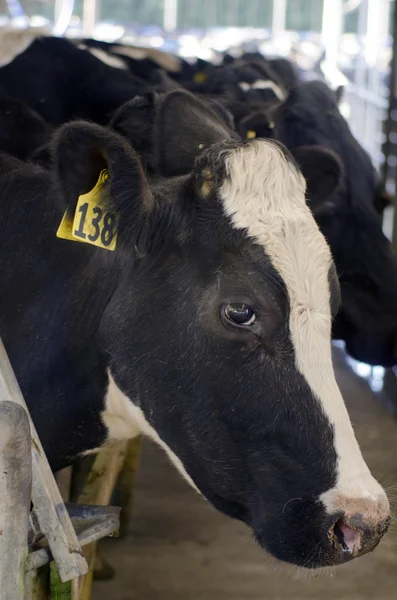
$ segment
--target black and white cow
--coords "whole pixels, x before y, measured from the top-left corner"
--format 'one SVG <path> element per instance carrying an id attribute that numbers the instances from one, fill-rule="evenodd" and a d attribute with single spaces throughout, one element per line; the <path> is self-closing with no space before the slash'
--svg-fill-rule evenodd
<path id="1" fill-rule="evenodd" d="M 321 163 L 321 168 L 328 170 L 329 180 L 340 180 L 338 187 L 324 185 L 322 194 L 313 195 L 310 184 L 308 191 L 309 204 L 321 230 L 329 242 L 341 280 L 342 306 L 333 323 L 333 338 L 345 340 L 348 353 L 357 359 L 371 364 L 392 365 L 397 362 L 397 262 L 390 243 L 383 233 L 379 208 L 383 202 L 378 177 L 368 155 L 353 136 L 345 120 L 339 112 L 334 95 L 322 82 L 316 81 L 300 85 L 292 91 L 288 99 L 275 110 L 254 112 L 243 122 L 247 132 L 278 139 L 292 149 L 297 160 L 304 159 L 306 152 L 310 155 L 318 148 L 320 153 L 326 148 L 337 154 L 329 155 L 329 164 Z M 218 106 L 215 114 L 198 98 L 188 97 L 188 91 L 177 91 L 165 96 L 137 98 L 117 111 L 111 125 L 136 146 L 147 167 L 167 176 L 187 172 L 203 148 L 217 140 L 233 138 L 232 123 L 225 110 L 222 115 Z M 167 118 L 160 117 L 161 123 L 167 123 L 167 135 L 178 148 L 166 165 L 159 163 L 154 150 L 156 137 L 162 135 L 155 118 L 156 113 L 166 113 Z M 189 146 L 184 152 L 178 144 L 179 139 L 189 140 Z M 191 130 L 198 118 L 201 122 L 201 129 Z M 183 131 L 191 133 L 183 137 Z"/>
<path id="2" fill-rule="evenodd" d="M 340 277 L 342 297 L 341 311 L 334 323 L 334 337 L 344 339 L 349 353 L 359 360 L 372 364 L 392 365 L 397 362 L 397 260 L 389 241 L 383 233 L 379 207 L 384 206 L 379 178 L 368 155 L 352 134 L 346 121 L 338 110 L 336 99 L 332 91 L 322 82 L 315 81 L 302 84 L 293 90 L 286 101 L 269 116 L 273 124 L 272 135 L 290 148 L 306 147 L 295 153 L 296 158 L 305 153 L 307 147 L 317 146 L 326 147 L 337 153 L 341 160 L 343 168 L 343 177 L 338 190 L 319 203 L 311 201 L 311 207 L 321 230 L 330 244 Z"/>
<path id="3" fill-rule="evenodd" d="M 181 473 L 219 510 L 250 525 L 258 542 L 279 559 L 311 568 L 342 563 L 376 547 L 390 521 L 388 499 L 364 462 L 334 375 L 330 347 L 331 321 L 339 302 L 338 282 L 329 249 L 305 202 L 305 181 L 291 154 L 278 142 L 228 140 L 207 146 L 187 175 L 147 180 L 135 150 L 118 134 L 94 124 L 77 122 L 64 125 L 54 137 L 52 173 L 4 154 L 0 158 L 0 212 L 3 225 L 0 240 L 0 332 L 52 467 L 57 470 L 112 439 L 133 437 L 139 429 L 163 446 Z M 105 168 L 110 177 L 101 179 L 99 211 L 92 216 L 91 233 L 85 234 L 81 219 L 72 232 L 86 240 L 81 244 L 55 236 L 65 210 L 74 214 L 79 197 L 93 189 Z M 305 156 L 306 168 L 322 186 L 329 175 L 311 168 L 321 160 L 320 152 Z M 156 150 L 158 157 L 170 157 L 177 147 L 162 137 Z M 84 242 L 99 241 L 117 244 L 114 252 Z M 79 220 L 87 209 L 80 203 Z"/>
<path id="4" fill-rule="evenodd" d="M 52 125 L 58 125 L 74 118 L 86 118 L 102 124 L 106 123 L 114 111 L 125 102 L 140 93 L 151 90 L 143 80 L 122 69 L 112 66 L 85 49 L 81 49 L 68 40 L 43 35 L 40 30 L 36 32 L 30 29 L 20 32 L 0 35 L 0 96 L 9 97 L 21 101 L 37 112 L 45 121 Z"/>

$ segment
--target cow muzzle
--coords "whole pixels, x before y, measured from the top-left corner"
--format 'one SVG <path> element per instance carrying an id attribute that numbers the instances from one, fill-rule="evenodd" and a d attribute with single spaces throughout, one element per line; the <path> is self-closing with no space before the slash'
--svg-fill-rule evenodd
<path id="1" fill-rule="evenodd" d="M 339 510 L 331 518 L 332 523 L 328 531 L 329 551 L 330 564 L 339 564 L 363 555 L 371 551 L 377 546 L 388 529 L 391 520 L 387 496 L 383 494 L 379 496 L 366 498 L 351 498 L 341 495 L 333 505 L 339 504 Z"/>

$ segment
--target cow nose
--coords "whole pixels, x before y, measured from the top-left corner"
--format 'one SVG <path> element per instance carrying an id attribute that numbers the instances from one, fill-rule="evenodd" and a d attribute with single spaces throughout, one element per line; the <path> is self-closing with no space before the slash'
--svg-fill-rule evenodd
<path id="1" fill-rule="evenodd" d="M 345 513 L 337 517 L 334 521 L 328 533 L 328 537 L 334 549 L 342 553 L 344 561 L 352 558 L 360 556 L 374 549 L 378 544 L 388 529 L 391 519 L 390 514 L 380 514 L 380 511 L 374 506 L 372 511 L 368 509 L 362 512 Z"/>

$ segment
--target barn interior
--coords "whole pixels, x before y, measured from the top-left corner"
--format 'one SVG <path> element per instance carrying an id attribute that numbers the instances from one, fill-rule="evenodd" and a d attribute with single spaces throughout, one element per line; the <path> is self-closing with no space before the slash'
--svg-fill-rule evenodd
<path id="1" fill-rule="evenodd" d="M 149 438 L 115 450 L 115 455 L 107 454 L 95 472 L 95 456 L 55 474 L 64 500 L 86 504 L 122 506 L 120 531 L 96 536 L 83 550 L 93 577 L 74 579 L 69 588 L 55 578 L 46 561 L 60 570 L 54 551 L 37 566 L 25 580 L 26 588 L 19 597 L 0 592 L 0 600 L 45 600 L 50 597 L 74 600 L 329 600 L 395 600 L 397 585 L 397 345 L 393 340 L 394 328 L 389 298 L 380 335 L 369 347 L 358 334 L 353 343 L 334 337 L 332 351 L 335 374 L 363 455 L 374 476 L 385 489 L 390 500 L 392 520 L 388 531 L 375 550 L 347 564 L 311 570 L 277 561 L 260 548 L 247 526 L 222 514 L 186 482 L 162 448 Z M 323 82 L 334 95 L 338 110 L 360 146 L 365 150 L 378 174 L 380 226 L 394 253 L 397 249 L 397 13 L 395 0 L 55 0 L 4 0 L 0 5 L 0 54 L 2 30 L 39 28 L 51 35 L 90 45 L 103 60 L 107 45 L 125 49 L 116 54 L 110 49 L 107 64 L 126 57 L 125 48 L 133 47 L 133 62 L 160 60 L 160 69 L 177 87 L 181 84 L 170 65 L 170 58 L 177 57 L 192 68 L 192 81 L 199 92 L 212 68 L 237 62 L 244 56 L 257 53 L 269 60 L 282 59 L 289 61 L 300 82 Z M 361 288 L 354 300 L 359 308 L 369 285 L 365 273 L 345 284 L 346 273 L 339 271 L 343 297 L 344 285 Z M 371 311 L 380 311 L 381 295 L 375 290 L 365 326 L 376 339 L 377 325 L 371 326 Z M 0 540 L 0 577 L 9 568 Z M 248 139 L 258 137 L 255 123 L 246 127 L 242 135 Z M 348 176 L 358 182 L 363 174 L 359 163 Z M 28 552 L 40 552 L 42 540 L 37 537 Z M 291 91 L 286 87 L 275 100 L 285 102 Z M 387 333 L 387 352 L 377 348 Z M 366 243 L 376 253 L 376 239 L 367 238 Z M 94 488 L 103 478 L 106 489 Z M 0 62 L 0 97 L 3 95 Z"/>

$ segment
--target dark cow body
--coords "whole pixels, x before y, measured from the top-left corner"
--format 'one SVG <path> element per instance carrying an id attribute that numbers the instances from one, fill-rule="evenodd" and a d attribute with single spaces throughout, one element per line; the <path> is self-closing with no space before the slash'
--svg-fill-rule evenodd
<path id="1" fill-rule="evenodd" d="M 342 305 L 334 324 L 334 337 L 344 339 L 349 353 L 357 359 L 371 364 L 394 365 L 396 360 L 397 324 L 397 261 L 389 241 L 382 231 L 381 217 L 377 210 L 382 200 L 379 179 L 368 155 L 353 136 L 346 121 L 339 112 L 334 94 L 320 81 L 302 84 L 292 91 L 286 102 L 270 116 L 274 124 L 273 135 L 291 149 L 303 146 L 323 146 L 336 152 L 342 161 L 344 176 L 338 191 L 329 196 L 325 202 L 311 204 L 314 215 L 331 247 L 341 281 Z"/>
<path id="2" fill-rule="evenodd" d="M 110 43 L 88 38 L 79 41 L 78 47 L 85 47 L 92 52 L 99 50 L 104 53 L 110 60 L 115 57 L 120 60 L 122 65 L 134 76 L 139 78 L 155 91 L 163 93 L 181 87 L 175 78 L 185 72 L 189 65 L 181 59 L 176 57 L 154 49 L 133 47 L 116 43 Z M 134 54 L 140 57 L 134 59 Z"/>
<path id="3" fill-rule="evenodd" d="M 373 549 L 388 526 L 388 502 L 382 489 L 370 475 L 357 446 L 344 405 L 333 376 L 330 347 L 330 302 L 337 309 L 337 283 L 328 249 L 304 203 L 304 182 L 291 155 L 277 143 L 260 141 L 247 143 L 232 139 L 216 142 L 213 138 L 187 175 L 147 181 L 136 153 L 119 135 L 96 125 L 78 122 L 61 127 L 54 141 L 52 173 L 2 154 L 0 169 L 0 214 L 4 226 L 1 238 L 0 331 L 52 468 L 58 469 L 108 440 L 131 434 L 132 423 L 162 443 L 183 472 L 216 508 L 250 525 L 259 543 L 280 559 L 310 567 L 339 563 Z M 75 211 L 78 197 L 92 189 L 104 167 L 110 171 L 100 193 L 107 210 L 118 212 L 117 248 L 112 251 L 55 237 L 64 210 Z M 305 291 L 291 266 L 298 251 L 322 292 L 309 283 Z M 159 136 L 156 156 L 170 161 L 178 147 Z M 287 199 L 302 225 L 297 231 L 286 210 Z M 274 203 L 284 222 L 281 235 L 273 217 Z"/>
<path id="4" fill-rule="evenodd" d="M 27 159 L 41 146 L 45 144 L 49 141 L 51 134 L 51 128 L 36 112 L 20 101 L 9 98 L 0 97 L 0 151 L 6 152 L 23 160 Z"/>
<path id="5" fill-rule="evenodd" d="M 12 62 L 0 68 L 0 95 L 16 99 L 26 104 L 40 115 L 44 120 L 53 125 L 61 124 L 73 118 L 85 118 L 105 124 L 114 110 L 136 95 L 145 91 L 144 81 L 127 72 L 105 64 L 87 51 L 78 48 L 68 40 L 50 37 L 41 37 L 33 41 L 28 48 L 14 58 Z"/>

